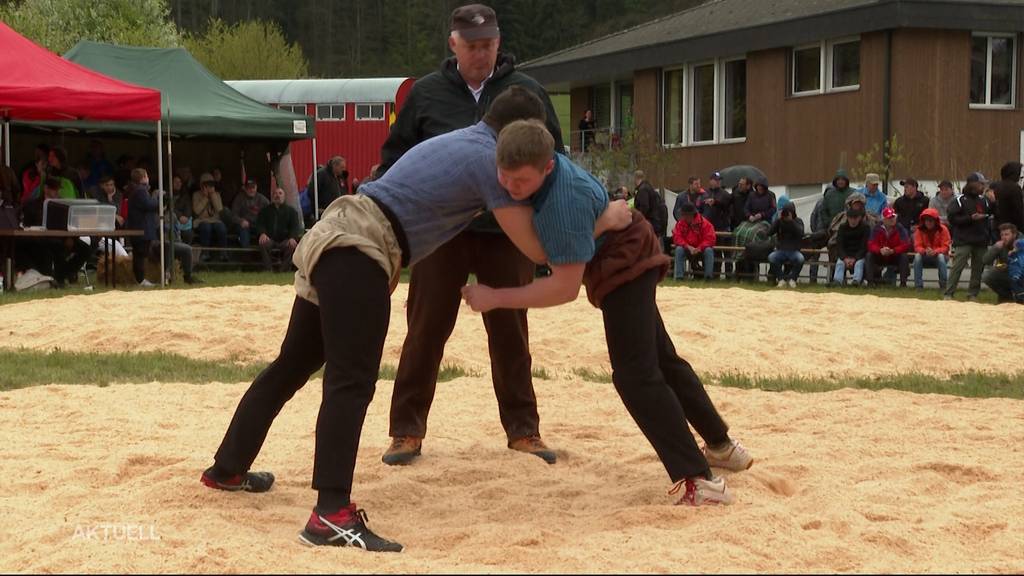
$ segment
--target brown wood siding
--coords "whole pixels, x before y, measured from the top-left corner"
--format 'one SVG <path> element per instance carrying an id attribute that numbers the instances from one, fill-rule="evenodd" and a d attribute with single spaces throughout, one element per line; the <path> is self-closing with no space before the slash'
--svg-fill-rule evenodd
<path id="1" fill-rule="evenodd" d="M 901 29 L 894 34 L 893 51 L 893 131 L 910 151 L 910 163 L 897 172 L 901 176 L 912 176 L 924 180 L 962 180 L 972 171 L 980 171 L 990 178 L 998 178 L 999 169 L 1006 161 L 1020 159 L 1020 133 L 1024 126 L 1024 109 L 1021 105 L 1021 62 L 1020 35 L 1017 40 L 1017 77 L 1016 108 L 1012 110 L 979 110 L 969 108 L 969 86 L 971 59 L 971 33 L 967 31 Z"/>

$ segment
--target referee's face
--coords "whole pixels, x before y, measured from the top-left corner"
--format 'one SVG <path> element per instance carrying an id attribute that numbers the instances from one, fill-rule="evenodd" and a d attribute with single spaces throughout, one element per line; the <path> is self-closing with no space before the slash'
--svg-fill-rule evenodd
<path id="1" fill-rule="evenodd" d="M 545 166 L 542 171 L 531 165 L 525 165 L 514 169 L 498 168 L 499 183 L 505 188 L 513 199 L 519 201 L 525 200 L 532 196 L 543 184 L 546 177 L 553 170 L 554 160 L 552 159 Z"/>

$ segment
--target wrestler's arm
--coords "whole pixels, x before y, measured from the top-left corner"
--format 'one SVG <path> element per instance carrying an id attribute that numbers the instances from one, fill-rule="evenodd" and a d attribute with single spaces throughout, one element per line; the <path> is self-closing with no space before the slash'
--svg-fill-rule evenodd
<path id="1" fill-rule="evenodd" d="M 552 275 L 538 279 L 524 286 L 515 288 L 492 288 L 481 284 L 467 285 L 462 288 L 463 297 L 475 312 L 485 312 L 498 308 L 521 309 L 551 307 L 560 305 L 573 301 L 578 297 L 586 263 L 573 263 L 569 264 L 551 265 Z"/>
<path id="2" fill-rule="evenodd" d="M 493 213 L 500 226 L 521 252 L 537 264 L 547 264 L 547 256 L 533 226 L 533 208 L 526 206 L 510 206 L 494 209 Z M 632 221 L 631 211 L 624 200 L 610 202 L 595 224 L 594 235 L 595 239 L 607 232 L 627 228 Z"/>

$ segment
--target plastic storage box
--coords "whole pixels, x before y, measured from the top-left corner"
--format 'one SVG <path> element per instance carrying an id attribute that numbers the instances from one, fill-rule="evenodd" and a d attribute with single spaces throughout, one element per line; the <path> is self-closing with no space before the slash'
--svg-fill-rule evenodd
<path id="1" fill-rule="evenodd" d="M 81 200 L 51 199 L 44 202 L 43 221 L 47 229 L 56 230 L 81 231 L 111 231 L 115 229 L 116 213 L 116 208 L 110 205 L 102 204 L 95 200 Z"/>

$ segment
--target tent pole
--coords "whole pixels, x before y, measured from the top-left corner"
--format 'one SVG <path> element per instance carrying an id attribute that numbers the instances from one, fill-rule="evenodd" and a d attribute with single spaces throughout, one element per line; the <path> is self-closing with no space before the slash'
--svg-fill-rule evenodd
<path id="1" fill-rule="evenodd" d="M 175 203 L 173 185 L 173 179 L 174 175 L 173 168 L 173 156 L 171 139 L 170 116 L 168 111 L 167 139 L 168 181 L 168 188 L 170 196 L 168 205 L 170 212 L 170 222 L 171 240 L 172 248 L 175 241 L 173 231 L 177 224 L 177 217 L 175 213 Z M 175 281 L 175 269 L 174 271 L 173 261 L 170 267 L 170 281 Z M 173 247 L 172 249 L 172 259 L 173 257 Z"/>
<path id="2" fill-rule="evenodd" d="M 158 159 L 158 196 L 160 231 L 160 267 L 159 271 L 161 288 L 166 286 L 166 279 L 164 274 L 165 264 L 165 232 L 164 228 L 165 220 L 164 199 L 163 194 L 164 190 L 163 171 L 162 129 L 162 122 L 158 120 L 156 126 L 157 155 Z"/>
<path id="3" fill-rule="evenodd" d="M 312 140 L 313 178 L 312 176 L 314 192 L 314 205 L 315 221 L 318 222 L 320 218 L 320 214 L 318 198 L 318 187 L 317 164 L 317 141 L 315 137 Z"/>
<path id="4" fill-rule="evenodd" d="M 4 156 L 5 166 L 10 167 L 11 162 L 10 158 L 11 152 L 10 129 L 9 120 L 5 114 L 3 121 L 3 136 Z"/>

